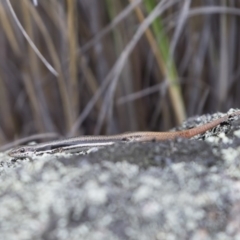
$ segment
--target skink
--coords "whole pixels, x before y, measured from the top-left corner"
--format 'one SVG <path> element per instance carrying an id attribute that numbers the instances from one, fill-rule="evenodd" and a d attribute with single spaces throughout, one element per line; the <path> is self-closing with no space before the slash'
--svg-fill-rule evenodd
<path id="1" fill-rule="evenodd" d="M 23 146 L 15 148 L 8 153 L 10 157 L 19 158 L 30 158 L 33 156 L 47 152 L 51 152 L 65 150 L 74 150 L 76 147 L 79 151 L 97 147 L 102 147 L 122 142 L 124 143 L 133 142 L 139 142 L 160 141 L 174 139 L 178 137 L 186 138 L 190 138 L 199 134 L 201 134 L 223 122 L 227 121 L 229 117 L 240 116 L 240 110 L 225 116 L 212 121 L 206 124 L 190 129 L 180 131 L 172 132 L 139 132 L 125 133 L 116 135 L 102 136 L 83 136 L 61 140 L 52 141 L 38 144 L 30 146 Z"/>

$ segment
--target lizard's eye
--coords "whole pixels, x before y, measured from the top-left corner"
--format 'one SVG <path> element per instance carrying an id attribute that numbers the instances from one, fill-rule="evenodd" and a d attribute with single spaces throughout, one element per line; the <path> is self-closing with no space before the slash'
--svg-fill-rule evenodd
<path id="1" fill-rule="evenodd" d="M 19 151 L 22 153 L 26 152 L 25 151 L 24 147 L 23 149 L 22 147 Z"/>

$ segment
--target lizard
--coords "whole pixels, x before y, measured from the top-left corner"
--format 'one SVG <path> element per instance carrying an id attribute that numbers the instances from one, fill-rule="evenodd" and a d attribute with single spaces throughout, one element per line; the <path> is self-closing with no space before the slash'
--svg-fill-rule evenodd
<path id="1" fill-rule="evenodd" d="M 194 128 L 179 131 L 171 132 L 136 132 L 124 133 L 115 135 L 83 136 L 53 141 L 31 145 L 17 147 L 11 150 L 8 154 L 9 156 L 17 159 L 20 158 L 31 158 L 34 156 L 49 152 L 51 153 L 56 152 L 72 150 L 83 151 L 96 147 L 102 147 L 115 144 L 116 143 L 141 142 L 158 141 L 170 140 L 174 139 L 178 137 L 186 138 L 190 138 L 203 133 L 228 120 L 229 117 L 240 116 L 240 109 L 238 111 L 231 113 L 207 123 Z"/>

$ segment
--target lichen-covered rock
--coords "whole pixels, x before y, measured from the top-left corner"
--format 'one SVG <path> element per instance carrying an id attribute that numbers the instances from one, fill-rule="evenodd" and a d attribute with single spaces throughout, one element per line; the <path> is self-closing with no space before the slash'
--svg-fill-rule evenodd
<path id="1" fill-rule="evenodd" d="M 221 125 L 198 138 L 159 142 L 123 144 L 105 148 L 85 156 L 67 155 L 62 154 L 37 157 L 34 161 L 24 160 L 13 161 L 4 154 L 0 155 L 0 239 L 16 239 L 20 240 L 35 239 L 97 239 L 133 239 L 144 240 L 154 239 L 165 240 L 182 239 L 201 240 L 220 239 L 224 240 L 240 238 L 240 136 L 239 131 L 240 120 L 236 117 L 233 121 Z M 183 124 L 183 128 L 193 127 L 196 123 L 201 124 L 212 119 L 209 115 L 204 117 L 192 119 Z"/>

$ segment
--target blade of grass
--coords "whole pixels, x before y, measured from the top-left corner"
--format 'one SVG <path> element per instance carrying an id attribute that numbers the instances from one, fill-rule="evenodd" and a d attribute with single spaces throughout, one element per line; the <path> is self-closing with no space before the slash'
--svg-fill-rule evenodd
<path id="1" fill-rule="evenodd" d="M 16 23 L 21 31 L 23 35 L 26 39 L 37 55 L 41 60 L 43 63 L 53 75 L 58 76 L 58 73 L 56 71 L 48 62 L 40 52 L 33 42 L 32 42 L 31 38 L 29 38 L 28 34 L 26 32 L 18 19 L 12 6 L 10 0 L 6 0 L 7 3 L 10 11 Z"/>
<path id="2" fill-rule="evenodd" d="M 38 88 L 35 86 L 37 85 L 36 81 L 39 81 L 35 78 L 31 76 L 36 76 L 35 74 L 39 72 L 37 60 L 35 57 L 36 56 L 30 45 L 27 45 L 27 54 L 30 58 L 28 59 L 31 64 L 30 65 L 27 61 L 24 66 L 26 69 L 26 77 L 24 83 L 24 87 L 29 90 L 27 91 L 30 102 L 33 102 L 32 107 L 31 109 L 35 120 L 34 123 L 36 123 L 36 127 L 39 132 L 41 132 L 45 131 L 43 121 L 43 115 L 41 111 L 41 106 L 40 108 L 41 102 L 38 94 L 39 90 L 40 92 L 41 86 Z M 33 40 L 33 32 L 32 23 L 29 10 L 27 9 L 25 5 L 25 1 L 21 1 L 20 6 L 21 6 L 21 10 L 23 14 L 23 24 L 26 30 L 25 31 L 29 38 Z"/>
<path id="3" fill-rule="evenodd" d="M 53 43 L 53 42 L 48 32 L 46 27 L 41 19 L 38 14 L 34 14 L 35 12 L 35 8 L 29 4 L 27 6 L 30 10 L 32 14 L 32 16 L 36 23 L 46 43 L 47 43 L 46 46 L 48 49 L 53 62 L 54 62 L 54 65 L 57 70 L 59 74 L 57 78 L 58 85 L 63 106 L 63 108 L 64 116 L 67 128 L 67 132 L 70 129 L 75 121 L 75 118 L 73 117 L 72 108 L 73 110 L 69 91 L 68 90 L 67 82 L 64 78 L 64 74 L 63 74 L 61 65 L 57 50 Z M 62 16 L 57 16 L 60 17 Z"/>
<path id="4" fill-rule="evenodd" d="M 119 117 L 119 122 L 120 128 L 126 129 L 126 128 L 132 131 L 136 130 L 138 127 L 138 122 L 136 116 L 136 112 L 133 103 L 116 108 L 116 113 Z M 131 81 L 131 66 L 130 61 L 123 70 L 120 83 L 118 87 L 116 95 L 118 96 L 123 94 L 125 95 L 130 93 L 136 84 L 137 86 L 138 82 L 136 81 Z M 127 35 L 126 28 L 122 27 L 120 24 L 118 28 L 114 28 L 112 33 L 113 37 L 113 41 L 114 47 L 113 45 L 115 55 L 119 55 L 124 47 L 125 43 L 125 39 Z M 110 19 L 112 23 L 113 22 L 118 12 L 121 7 L 121 3 L 114 3 L 110 0 L 106 0 L 108 13 Z M 113 132 L 113 129 L 111 129 L 113 120 L 113 111 L 109 111 L 108 116 L 107 133 Z M 94 132 L 95 134 L 99 134 L 100 130 L 99 126 L 97 125 Z"/>
<path id="5" fill-rule="evenodd" d="M 21 52 L 18 44 L 17 41 L 16 37 L 14 35 L 13 28 L 12 30 L 11 24 L 8 17 L 7 16 L 5 9 L 4 10 L 3 5 L 0 4 L 0 22 L 9 41 L 9 42 L 15 53 L 15 54 L 19 56 Z"/>
<path id="6" fill-rule="evenodd" d="M 70 84 L 71 92 L 71 96 L 70 94 L 73 110 L 73 112 L 75 116 L 74 119 L 78 114 L 80 104 L 80 100 L 79 95 L 80 91 L 77 76 L 77 58 L 76 54 L 77 50 L 77 31 L 76 33 L 77 26 L 76 22 L 77 18 L 75 10 L 76 6 L 74 5 L 76 5 L 75 1 L 69 0 L 67 0 L 67 20 L 68 30 L 67 37 L 68 35 L 69 55 L 69 60 L 70 58 L 69 64 Z"/>
<path id="7" fill-rule="evenodd" d="M 113 21 L 106 27 L 102 30 L 91 40 L 82 47 L 82 52 L 86 52 L 87 51 L 96 44 L 108 33 L 113 29 L 115 28 L 117 24 L 122 21 L 125 17 L 127 17 L 130 13 L 136 6 L 142 2 L 142 0 L 134 0 L 131 4 L 126 7 L 123 11 L 116 16 L 115 17 Z"/>
<path id="8" fill-rule="evenodd" d="M 39 129 L 40 132 L 51 131 L 55 131 L 56 129 L 50 116 L 49 110 L 43 90 L 42 78 L 38 77 L 40 76 L 41 68 L 39 62 L 39 60 L 37 56 L 29 45 L 28 46 L 28 50 L 29 60 L 31 63 L 28 68 L 27 68 L 30 73 L 31 76 L 38 105 L 38 109 L 33 109 L 38 112 L 39 120 L 40 123 L 41 121 L 41 129 Z M 34 30 L 35 26 L 33 21 L 32 20 L 31 12 L 27 6 L 25 5 L 30 3 L 26 1 L 22 1 L 21 3 L 22 7 L 22 11 L 24 14 L 25 25 L 26 31 L 31 39 L 34 39 L 35 34 Z M 36 8 L 33 8 L 34 14 L 32 14 L 33 15 L 38 15 Z"/>
<path id="9" fill-rule="evenodd" d="M 159 69 L 159 73 L 160 71 L 164 77 L 166 74 L 165 75 L 166 70 L 165 69 L 165 65 L 162 58 L 156 41 L 154 37 L 150 28 L 148 28 L 147 30 L 146 28 L 145 34 L 151 48 L 152 52 L 156 59 L 157 64 Z M 161 111 L 163 112 L 164 120 L 168 118 L 169 114 L 168 115 L 169 110 L 170 109 L 166 108 L 164 103 L 162 103 L 158 106 L 162 106 L 154 109 L 156 110 L 152 117 L 155 119 L 157 119 L 157 117 Z M 142 23 L 143 22 L 145 18 L 143 13 L 140 7 L 136 7 L 135 10 L 137 17 L 140 23 Z M 162 83 L 166 83 L 165 80 L 162 80 Z M 162 101 L 166 102 L 166 101 L 163 97 Z M 164 88 L 164 89 L 166 92 L 168 88 Z M 160 81 L 160 78 L 158 78 L 158 81 Z M 162 96 L 164 95 L 166 94 L 162 94 Z M 133 0 L 128 0 L 131 1 Z"/>
<path id="10" fill-rule="evenodd" d="M 4 82 L 2 75 L 2 71 L 0 68 L 0 118 L 1 120 L 0 121 L 2 130 L 2 136 L 0 139 L 0 143 L 4 142 L 1 140 L 3 140 L 9 137 L 13 137 L 14 135 L 15 128 L 14 124 L 14 120 L 12 116 L 11 105 L 9 99 L 9 93 L 7 90 L 6 84 Z M 2 54 L 1 52 L 0 57 L 3 57 Z"/>
<path id="11" fill-rule="evenodd" d="M 105 116 L 107 116 L 107 112 L 113 107 L 113 98 L 115 91 L 119 78 L 120 75 L 125 64 L 127 59 L 137 43 L 140 38 L 141 38 L 145 31 L 155 18 L 161 14 L 171 6 L 175 4 L 175 3 L 179 1 L 167 1 L 166 5 L 163 1 L 159 3 L 151 13 L 144 21 L 140 26 L 130 42 L 129 43 L 124 49 L 116 63 L 107 77 L 106 80 L 110 81 L 111 79 L 111 83 L 108 89 L 108 91 L 105 95 L 105 99 L 104 100 L 106 104 L 103 104 L 102 109 L 99 115 L 98 120 L 98 126 L 102 126 Z"/>
<path id="12" fill-rule="evenodd" d="M 228 36 L 229 36 L 228 31 L 228 23 L 226 14 L 221 14 L 220 19 L 220 54 L 219 73 L 219 78 L 218 91 L 219 107 L 223 106 L 225 100 L 227 95 L 228 89 L 229 68 L 229 55 L 228 57 L 229 50 L 228 45 L 229 47 Z M 223 6 L 227 6 L 227 1 L 223 0 L 221 2 Z"/>
<path id="13" fill-rule="evenodd" d="M 76 61 L 79 65 L 79 69 L 82 71 L 83 75 L 86 80 L 84 80 L 90 92 L 90 96 L 94 95 L 98 88 L 98 83 L 93 72 L 89 66 L 89 65 L 83 52 L 82 51 L 82 47 L 81 49 L 79 45 L 77 51 L 76 49 L 75 54 L 77 57 Z M 52 9 L 61 9 L 58 2 L 51 2 L 52 6 L 50 8 L 49 6 L 50 2 L 41 2 L 42 5 L 48 15 L 52 20 L 53 23 L 55 24 L 56 28 L 60 29 L 62 33 L 61 35 L 64 39 L 64 41 L 67 40 L 65 36 L 67 36 L 67 28 L 63 17 L 59 17 L 59 15 L 56 11 L 52 11 Z M 80 29 L 82 28 L 80 27 L 85 28 L 83 20 L 80 19 L 78 22 L 79 26 L 79 31 L 84 31 L 84 29 Z M 68 58 L 65 59 L 63 59 L 63 63 L 62 64 L 63 66 L 68 65 L 70 59 Z M 96 104 L 97 109 L 100 109 L 101 103 L 101 99 L 99 99 L 99 100 Z"/>
<path id="14" fill-rule="evenodd" d="M 169 83 L 169 91 L 170 97 L 175 114 L 178 124 L 180 124 L 186 117 L 185 108 L 181 91 L 180 85 L 178 81 L 178 77 L 176 67 L 173 58 L 173 56 L 171 56 L 169 40 L 167 35 L 165 32 L 161 17 L 156 18 L 152 23 L 153 31 L 157 40 L 158 50 L 161 56 L 163 64 L 164 64 L 164 69 L 165 69 L 163 73 Z M 145 5 L 148 12 L 151 13 L 155 7 L 155 1 L 153 0 L 144 0 Z"/>
<path id="15" fill-rule="evenodd" d="M 73 134 L 81 125 L 91 111 L 94 106 L 98 100 L 102 95 L 109 84 L 111 81 L 111 89 L 109 89 L 109 90 L 111 94 L 107 94 L 108 99 L 105 96 L 105 100 L 109 100 L 106 102 L 111 102 L 112 100 L 112 94 L 115 92 L 111 90 L 114 89 L 118 80 L 120 74 L 128 57 L 140 38 L 141 38 L 145 31 L 156 17 L 161 14 L 167 9 L 171 6 L 180 1 L 178 0 L 169 0 L 163 7 L 161 3 L 161 1 L 152 12 L 144 21 L 138 29 L 137 31 L 130 42 L 125 48 L 109 73 L 96 93 L 88 103 L 75 123 L 72 128 L 70 134 Z M 105 114 L 107 110 L 106 105 L 105 108 L 101 110 L 101 115 L 99 121 L 103 121 Z"/>

